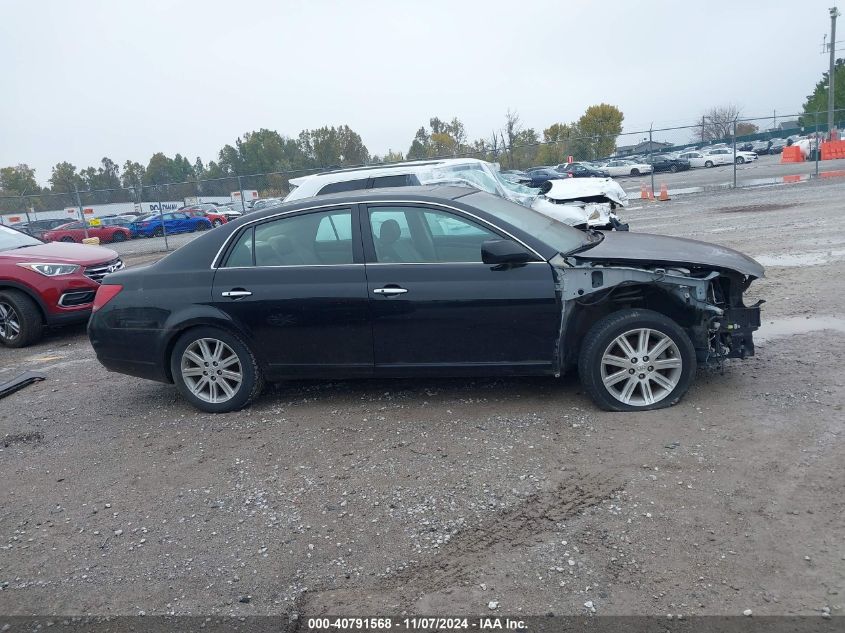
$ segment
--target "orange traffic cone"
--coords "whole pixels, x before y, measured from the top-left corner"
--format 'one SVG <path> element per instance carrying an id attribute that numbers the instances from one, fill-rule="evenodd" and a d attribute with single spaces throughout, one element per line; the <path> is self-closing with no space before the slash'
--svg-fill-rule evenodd
<path id="1" fill-rule="evenodd" d="M 648 198 L 647 187 L 645 183 L 641 183 L 641 199 L 643 200 L 647 200 Z"/>
<path id="2" fill-rule="evenodd" d="M 650 201 L 654 201 L 655 199 L 654 193 L 652 188 L 650 187 L 648 187 L 648 200 Z"/>
<path id="3" fill-rule="evenodd" d="M 662 183 L 660 188 L 659 201 L 669 201 L 670 199 L 668 192 L 668 188 L 666 184 Z"/>

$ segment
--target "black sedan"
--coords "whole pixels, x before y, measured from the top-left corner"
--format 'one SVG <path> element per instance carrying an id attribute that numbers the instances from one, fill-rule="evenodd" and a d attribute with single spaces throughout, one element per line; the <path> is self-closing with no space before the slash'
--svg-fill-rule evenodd
<path id="1" fill-rule="evenodd" d="M 674 173 L 680 171 L 690 170 L 690 161 L 682 159 L 677 159 L 662 155 L 657 155 L 646 158 L 645 161 L 647 164 L 651 164 L 655 173 L 664 172 L 670 172 Z"/>
<path id="2" fill-rule="evenodd" d="M 15 228 L 31 236 L 43 240 L 43 236 L 46 232 L 68 223 L 72 220 L 66 217 L 65 218 L 41 220 L 36 220 L 16 225 Z"/>
<path id="3" fill-rule="evenodd" d="M 499 197 L 467 187 L 432 186 L 344 193 L 299 201 L 256 212 L 204 234 L 151 266 L 107 275 L 97 293 L 88 332 L 99 361 L 110 370 L 164 382 L 174 382 L 185 398 L 205 412 L 228 412 L 245 406 L 261 392 L 264 382 L 296 378 L 398 376 L 559 375 L 576 367 L 587 392 L 604 410 L 629 411 L 671 406 L 683 396 L 693 379 L 697 364 L 754 354 L 752 335 L 760 323 L 759 306 L 744 307 L 742 293 L 764 270 L 757 262 L 731 249 L 691 240 L 625 232 L 583 232 Z"/>
<path id="4" fill-rule="evenodd" d="M 536 168 L 526 171 L 525 176 L 530 180 L 519 183 L 529 187 L 536 188 L 540 187 L 545 183 L 552 180 L 568 178 L 569 176 L 558 171 L 556 169 L 543 167 L 545 168 Z"/>
<path id="5" fill-rule="evenodd" d="M 609 172 L 581 163 L 568 163 L 566 164 L 558 165 L 556 170 L 568 176 L 579 178 L 584 177 L 608 177 L 610 176 Z"/>

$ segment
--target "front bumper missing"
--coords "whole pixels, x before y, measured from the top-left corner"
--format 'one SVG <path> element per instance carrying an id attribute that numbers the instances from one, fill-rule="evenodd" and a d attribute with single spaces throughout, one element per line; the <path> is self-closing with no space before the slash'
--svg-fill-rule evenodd
<path id="1" fill-rule="evenodd" d="M 765 302 L 761 300 L 753 306 L 747 307 L 737 307 L 726 309 L 721 316 L 713 319 L 712 324 L 717 345 L 716 354 L 717 358 L 745 358 L 754 354 L 753 332 L 761 327 L 761 305 Z"/>

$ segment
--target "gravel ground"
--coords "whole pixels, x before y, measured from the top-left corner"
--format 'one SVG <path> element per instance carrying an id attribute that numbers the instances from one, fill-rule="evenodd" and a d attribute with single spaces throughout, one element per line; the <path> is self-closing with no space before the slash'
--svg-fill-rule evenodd
<path id="1" fill-rule="evenodd" d="M 841 219 L 843 184 L 832 181 L 677 197 L 673 202 L 636 205 L 623 213 L 634 229 L 720 242 L 758 257 L 768 266 L 768 278 L 753 285 L 751 297 L 767 299 L 757 357 L 727 364 L 724 373 L 701 370 L 689 395 L 672 409 L 638 414 L 611 414 L 595 409 L 574 379 L 529 379 L 301 382 L 272 386 L 248 411 L 216 416 L 195 412 L 168 386 L 107 373 L 96 361 L 81 328 L 65 330 L 26 350 L 4 350 L 0 380 L 27 369 L 42 370 L 49 378 L 2 400 L 0 406 L 0 612 L 10 614 L 267 614 L 482 613 L 537 614 L 742 614 L 842 614 L 845 603 L 845 471 L 843 467 L 845 319 L 845 232 Z"/>

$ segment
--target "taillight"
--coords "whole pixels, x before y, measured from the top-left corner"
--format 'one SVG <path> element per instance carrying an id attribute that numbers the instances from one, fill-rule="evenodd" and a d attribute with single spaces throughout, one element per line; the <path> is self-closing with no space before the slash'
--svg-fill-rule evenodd
<path id="1" fill-rule="evenodd" d="M 123 285 L 113 284 L 108 285 L 102 285 L 97 289 L 92 308 L 92 312 L 96 312 L 110 301 L 122 291 Z"/>

